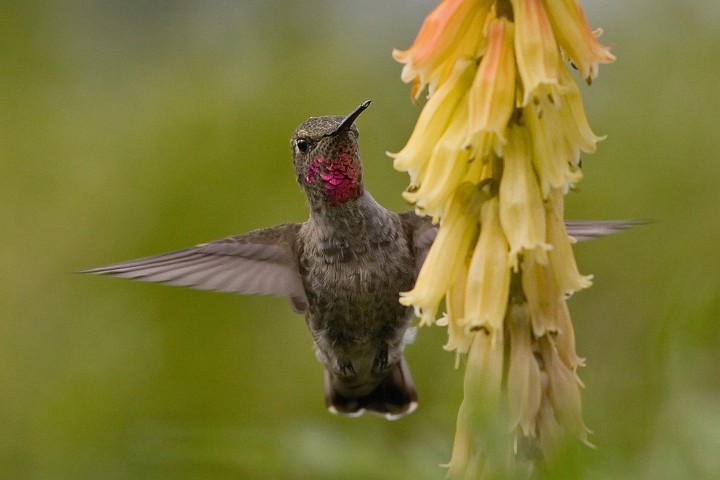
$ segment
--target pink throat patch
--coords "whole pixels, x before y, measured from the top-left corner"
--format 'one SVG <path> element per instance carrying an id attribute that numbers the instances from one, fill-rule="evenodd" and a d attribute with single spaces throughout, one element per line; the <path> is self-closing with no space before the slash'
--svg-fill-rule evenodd
<path id="1" fill-rule="evenodd" d="M 308 169 L 305 179 L 307 183 L 314 183 L 319 176 L 323 183 L 325 198 L 330 205 L 337 205 L 360 196 L 361 190 L 359 182 L 359 166 L 354 163 L 351 156 L 346 153 L 341 153 L 339 157 L 336 161 L 330 161 L 318 155 Z"/>

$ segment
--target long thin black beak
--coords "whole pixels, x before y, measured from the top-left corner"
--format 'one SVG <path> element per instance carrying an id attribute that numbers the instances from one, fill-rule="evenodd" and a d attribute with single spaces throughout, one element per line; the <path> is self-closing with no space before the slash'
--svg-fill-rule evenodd
<path id="1" fill-rule="evenodd" d="M 371 102 L 369 99 L 358 106 L 354 111 L 344 118 L 340 125 L 328 136 L 334 136 L 350 128 L 350 127 L 354 122 L 357 117 L 368 107 Z"/>

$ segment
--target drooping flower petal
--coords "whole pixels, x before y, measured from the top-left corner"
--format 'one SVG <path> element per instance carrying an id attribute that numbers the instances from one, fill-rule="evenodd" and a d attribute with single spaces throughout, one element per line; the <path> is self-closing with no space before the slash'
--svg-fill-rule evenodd
<path id="1" fill-rule="evenodd" d="M 589 83 L 597 76 L 599 63 L 612 63 L 615 59 L 608 49 L 597 41 L 596 37 L 600 32 L 595 33 L 590 29 L 584 13 L 576 0 L 542 0 L 556 38 L 561 48 L 577 68 L 582 78 Z"/>
<path id="2" fill-rule="evenodd" d="M 573 369 L 584 366 L 585 362 L 584 358 L 578 356 L 576 352 L 576 348 L 574 331 L 566 301 L 564 301 L 560 304 L 560 308 L 557 313 L 557 322 L 558 330 L 554 337 L 555 343 L 559 356 L 566 365 Z"/>
<path id="3" fill-rule="evenodd" d="M 464 318 L 464 309 L 467 272 L 467 266 L 464 265 L 456 270 L 455 275 L 446 294 L 446 313 L 444 317 L 437 321 L 438 325 L 442 325 L 446 324 L 448 329 L 448 340 L 443 349 L 457 352 L 456 362 L 459 363 L 460 355 L 467 353 L 472 342 L 472 334 L 465 329 Z"/>
<path id="4" fill-rule="evenodd" d="M 496 405 L 500 395 L 503 367 L 503 330 L 491 332 L 481 329 L 473 334 L 473 340 L 468 356 L 464 384 L 465 398 L 476 409 L 489 409 L 488 412 L 492 412 L 492 408 Z"/>
<path id="5" fill-rule="evenodd" d="M 526 106 L 533 97 L 537 98 L 540 94 L 540 86 L 550 87 L 558 85 L 558 70 L 565 69 L 561 63 L 560 53 L 549 20 L 542 4 L 542 0 L 512 0 L 514 18 L 517 26 L 515 36 L 515 46 L 517 61 L 517 67 L 522 83 L 523 96 L 521 106 Z M 549 87 L 545 93 L 551 95 L 557 100 L 558 95 L 557 90 Z"/>
<path id="6" fill-rule="evenodd" d="M 467 122 L 469 137 L 468 144 L 472 146 L 476 157 L 483 158 L 488 152 L 490 146 L 503 144 L 507 141 L 505 134 L 508 122 L 515 106 L 515 61 L 513 47 L 514 24 L 504 18 L 492 20 L 486 27 L 488 41 L 487 48 L 483 55 L 469 94 L 469 117 Z M 482 137 L 491 134 L 489 138 Z"/>
<path id="7" fill-rule="evenodd" d="M 567 233 L 564 221 L 562 191 L 553 188 L 546 204 L 548 226 L 547 233 L 547 241 L 553 248 L 548 254 L 549 261 L 555 274 L 558 287 L 561 293 L 568 296 L 579 290 L 587 288 L 592 285 L 592 275 L 584 276 L 579 273 L 572 250 L 570 238 Z"/>
<path id="8" fill-rule="evenodd" d="M 509 263 L 516 272 L 518 267 L 518 255 L 524 252 L 532 252 L 541 261 L 546 258 L 545 251 L 551 247 L 545 242 L 546 235 L 545 214 L 541 192 L 531 165 L 531 153 L 529 133 L 525 127 L 513 123 L 508 130 L 509 139 L 504 154 L 503 172 L 499 190 L 500 212 L 500 221 L 504 232 L 510 246 Z"/>
<path id="9" fill-rule="evenodd" d="M 406 50 L 393 50 L 393 56 L 397 61 L 405 64 L 401 76 L 402 81 L 413 83 L 413 97 L 417 99 L 428 83 L 432 90 L 436 84 L 443 83 L 457 59 L 474 56 L 483 40 L 482 36 L 475 33 L 481 30 L 492 2 L 488 0 L 477 1 L 457 0 L 444 0 L 427 16 L 412 46 Z"/>
<path id="10" fill-rule="evenodd" d="M 522 263 L 522 288 L 526 298 L 531 321 L 533 334 L 538 338 L 548 333 L 558 332 L 558 312 L 561 308 L 560 304 L 564 302 L 563 296 L 558 288 L 554 274 L 548 264 L 541 264 L 531 257 L 525 257 Z"/>
<path id="11" fill-rule="evenodd" d="M 532 103 L 524 108 L 524 119 L 531 133 L 532 143 L 532 161 L 540 181 L 543 198 L 547 198 L 551 189 L 556 188 L 566 192 L 582 178 L 582 173 L 577 166 L 579 158 L 579 150 L 570 143 L 563 128 L 559 128 L 557 121 L 559 117 L 555 108 L 542 109 L 537 105 Z"/>
<path id="12" fill-rule="evenodd" d="M 561 112 L 561 118 L 558 122 L 562 124 L 571 144 L 580 150 L 586 153 L 594 153 L 596 149 L 596 143 L 606 138 L 595 135 L 590 127 L 585 114 L 580 91 L 578 86 L 573 80 L 568 70 L 564 68 L 559 70 L 559 77 L 560 84 L 564 92 L 563 99 L 563 108 Z"/>
<path id="13" fill-rule="evenodd" d="M 443 219 L 435 241 L 429 251 L 414 287 L 411 291 L 401 293 L 400 303 L 404 305 L 413 305 L 416 311 L 416 315 L 421 318 L 421 324 L 432 324 L 435 320 L 439 303 L 449 287 L 455 271 L 460 268 L 465 260 L 464 252 L 469 250 L 470 243 L 476 235 L 478 226 L 477 217 L 485 199 L 482 193 L 476 186 L 466 182 L 458 187 L 450 206 L 447 216 Z M 444 254 L 448 251 L 456 252 L 449 260 Z"/>
<path id="14" fill-rule="evenodd" d="M 456 63 L 452 73 L 449 78 L 434 94 L 428 101 L 420 114 L 415 128 L 404 148 L 396 154 L 389 154 L 394 160 L 394 167 L 398 170 L 408 172 L 411 178 L 411 183 L 417 186 L 422 182 L 423 174 L 427 167 L 431 154 L 448 127 L 459 104 L 463 99 L 472 81 L 476 69 L 474 61 L 469 60 L 461 60 Z"/>
<path id="15" fill-rule="evenodd" d="M 482 449 L 484 433 L 488 432 L 489 426 L 497 416 L 496 407 L 500 393 L 503 367 L 503 332 L 490 333 L 482 329 L 472 334 L 473 339 L 468 355 L 464 381 L 464 397 L 459 410 L 455 438 L 450 462 L 448 464 L 448 475 L 453 478 L 480 478 L 484 468 L 484 453 Z"/>
<path id="16" fill-rule="evenodd" d="M 536 437 L 535 426 L 542 399 L 542 388 L 540 368 L 535 357 L 532 344 L 532 332 L 526 305 L 511 305 L 507 324 L 510 335 L 510 351 L 507 380 L 509 419 L 511 430 L 519 426 L 525 437 Z"/>
<path id="17" fill-rule="evenodd" d="M 573 368 L 584 365 L 584 360 L 576 354 L 574 333 L 566 301 L 557 284 L 556 277 L 550 264 L 543 265 L 530 258 L 524 258 L 522 264 L 522 286 L 527 302 L 528 310 L 531 322 L 533 335 L 538 338 L 548 335 L 553 337 L 559 354 L 565 363 Z"/>
<path id="18" fill-rule="evenodd" d="M 580 391 L 580 383 L 573 369 L 563 363 L 555 348 L 544 348 L 543 353 L 543 360 L 549 383 L 548 392 L 555 416 L 562 425 L 573 434 L 586 443 L 588 430 L 582 419 Z"/>
<path id="19" fill-rule="evenodd" d="M 510 266 L 508 258 L 509 247 L 500 225 L 498 199 L 494 197 L 484 203 L 482 211 L 480 234 L 472 256 L 467 278 L 463 324 L 469 329 L 474 330 L 483 327 L 492 332 L 499 331 L 502 327 L 507 305 L 510 282 Z"/>
<path id="20" fill-rule="evenodd" d="M 422 175 L 416 179 L 419 186 L 415 189 L 403 193 L 403 197 L 410 203 L 415 205 L 417 210 L 432 217 L 437 218 L 443 214 L 459 182 L 468 170 L 469 165 L 470 149 L 461 147 L 467 131 L 466 119 L 467 111 L 467 101 L 461 101 L 454 114 L 451 122 L 435 146 L 427 166 Z M 425 177 L 434 179 L 430 182 L 423 181 Z"/>
<path id="21" fill-rule="evenodd" d="M 557 420 L 553 408 L 550 398 L 548 394 L 549 386 L 548 374 L 542 370 L 541 375 L 543 387 L 543 393 L 541 405 L 538 413 L 537 424 L 537 428 L 538 444 L 542 451 L 545 458 L 553 458 L 563 439 L 565 437 L 563 428 Z"/>

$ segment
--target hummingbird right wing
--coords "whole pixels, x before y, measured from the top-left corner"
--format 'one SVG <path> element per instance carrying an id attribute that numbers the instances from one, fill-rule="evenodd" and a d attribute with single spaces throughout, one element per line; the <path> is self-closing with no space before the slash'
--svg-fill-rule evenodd
<path id="1" fill-rule="evenodd" d="M 295 310 L 302 313 L 307 307 L 307 300 L 299 271 L 294 241 L 301 224 L 285 224 L 201 244 L 191 248 L 87 270 L 80 272 L 105 275 L 200 289 L 245 294 L 255 294 L 288 296 Z"/>
<path id="2" fill-rule="evenodd" d="M 579 242 L 593 239 L 622 231 L 637 225 L 648 223 L 647 221 L 635 220 L 618 220 L 596 221 L 588 221 L 566 220 L 565 222 L 567 233 Z"/>
<path id="3" fill-rule="evenodd" d="M 408 235 L 414 250 L 416 265 L 415 275 L 417 275 L 437 234 L 438 225 L 433 225 L 429 216 L 420 217 L 412 210 L 399 214 Z M 579 221 L 567 220 L 565 223 L 568 234 L 578 241 L 585 241 L 619 232 L 636 225 L 648 223 L 644 221 L 626 220 L 592 221 Z"/>
<path id="4" fill-rule="evenodd" d="M 415 276 L 417 277 L 432 244 L 437 234 L 438 226 L 433 224 L 429 216 L 419 216 L 413 211 L 407 211 L 399 214 L 401 221 L 412 246 L 415 259 Z"/>

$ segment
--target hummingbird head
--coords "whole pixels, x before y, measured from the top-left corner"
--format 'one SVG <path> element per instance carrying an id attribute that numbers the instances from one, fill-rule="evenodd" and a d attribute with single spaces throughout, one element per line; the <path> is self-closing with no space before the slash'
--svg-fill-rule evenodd
<path id="1" fill-rule="evenodd" d="M 295 131 L 291 139 L 291 146 L 294 166 L 298 183 L 303 187 L 313 208 L 323 205 L 338 206 L 363 194 L 362 175 L 362 167 L 359 156 L 357 139 L 359 134 L 353 121 L 371 104 L 368 99 L 347 116 L 333 116 L 311 117 L 300 125 Z"/>

